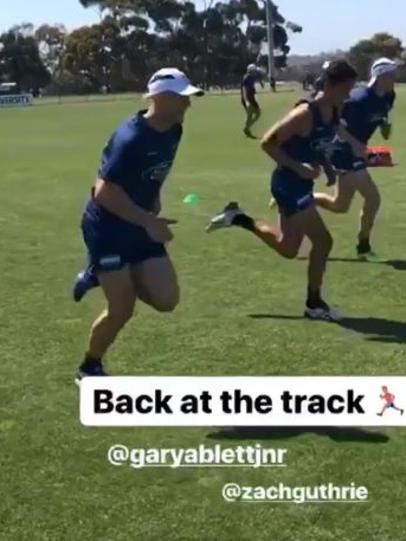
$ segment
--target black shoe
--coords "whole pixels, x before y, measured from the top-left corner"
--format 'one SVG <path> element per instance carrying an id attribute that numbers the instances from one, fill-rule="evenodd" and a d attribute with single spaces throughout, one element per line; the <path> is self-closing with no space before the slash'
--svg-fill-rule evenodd
<path id="1" fill-rule="evenodd" d="M 94 268 L 90 265 L 86 270 L 79 273 L 75 280 L 73 291 L 73 297 L 75 302 L 80 302 L 89 290 L 98 286 L 99 284 Z"/>
<path id="2" fill-rule="evenodd" d="M 253 139 L 257 139 L 257 137 L 253 135 L 251 131 L 248 129 L 244 129 L 243 131 L 247 138 Z"/>
<path id="3" fill-rule="evenodd" d="M 95 360 L 85 360 L 79 367 L 74 381 L 78 384 L 86 377 L 92 377 L 107 376 L 109 375 L 105 372 L 101 361 Z"/>
<path id="4" fill-rule="evenodd" d="M 342 316 L 336 311 L 332 309 L 321 298 L 317 302 L 313 302 L 307 301 L 304 313 L 305 318 L 312 320 L 318 321 L 322 321 L 337 322 L 342 320 Z"/>
<path id="5" fill-rule="evenodd" d="M 209 223 L 206 227 L 206 232 L 211 232 L 223 228 L 228 228 L 232 226 L 234 218 L 238 215 L 244 214 L 244 212 L 239 206 L 237 202 L 229 202 L 223 210 L 223 211 L 216 215 L 211 219 Z"/>
<path id="6" fill-rule="evenodd" d="M 360 260 L 366 260 L 367 256 L 372 253 L 372 249 L 370 243 L 368 239 L 361 239 L 363 240 L 359 240 L 359 242 L 357 246 L 356 247 L 356 251 L 357 255 Z"/>

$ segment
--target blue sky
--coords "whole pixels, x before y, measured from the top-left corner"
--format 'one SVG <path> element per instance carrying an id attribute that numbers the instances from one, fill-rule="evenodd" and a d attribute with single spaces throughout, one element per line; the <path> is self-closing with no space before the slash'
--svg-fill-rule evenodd
<path id="1" fill-rule="evenodd" d="M 400 37 L 406 45 L 406 0 L 342 0 L 338 1 L 328 0 L 275 0 L 281 11 L 288 19 L 303 25 L 304 33 L 295 35 L 291 38 L 292 53 L 314 53 L 350 47 L 353 43 L 362 38 L 370 36 L 377 31 L 388 31 Z M 2 10 L 0 22 L 0 31 L 15 24 L 27 21 L 38 25 L 44 22 L 50 23 L 61 22 L 70 29 L 86 24 L 90 24 L 98 21 L 98 12 L 94 9 L 83 9 L 77 0 L 6 0 L 7 8 Z M 202 4 L 203 0 L 196 0 L 198 4 Z"/>

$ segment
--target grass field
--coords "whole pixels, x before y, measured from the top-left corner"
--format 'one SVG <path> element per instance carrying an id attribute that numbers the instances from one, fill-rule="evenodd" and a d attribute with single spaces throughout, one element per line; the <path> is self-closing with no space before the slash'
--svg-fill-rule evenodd
<path id="1" fill-rule="evenodd" d="M 211 541 L 293 541 L 401 541 L 406 539 L 405 460 L 406 431 L 397 428 L 378 431 L 303 430 L 231 431 L 226 434 L 216 429 L 89 429 L 79 425 L 78 390 L 73 383 L 74 370 L 82 354 L 91 321 L 104 304 L 100 292 L 93 292 L 80 306 L 71 303 L 70 285 L 85 258 L 79 230 L 80 213 L 95 173 L 101 147 L 118 122 L 140 104 L 129 102 L 72 104 L 0 111 L 1 163 L 0 233 L 1 261 L 0 301 L 1 379 L 0 420 L 1 462 L 0 539 L 7 541 L 122 541 L 126 540 Z M 239 200 L 254 216 L 276 219 L 267 209 L 270 164 L 254 142 L 245 140 L 241 133 L 242 116 L 237 96 L 211 97 L 195 102 L 185 126 L 184 143 L 164 195 L 164 215 L 180 219 L 171 251 L 181 279 L 182 303 L 174 314 L 159 314 L 139 305 L 138 316 L 125 330 L 108 358 L 111 373 L 126 375 L 398 375 L 405 374 L 406 195 L 406 90 L 398 95 L 394 144 L 398 167 L 375 172 L 384 199 L 375 238 L 376 247 L 392 264 L 360 264 L 353 261 L 359 200 L 346 217 L 325 216 L 336 241 L 327 276 L 328 298 L 348 316 L 345 327 L 301 320 L 305 290 L 306 262 L 281 260 L 244 231 L 225 231 L 209 237 L 202 231 L 208 217 L 230 199 Z M 207 468 L 182 470 L 114 468 L 105 459 L 109 447 L 117 442 L 133 447 L 192 447 L 203 443 L 230 446 L 261 441 L 264 445 L 289 449 L 287 469 L 263 470 Z M 371 499 L 366 505 L 262 505 L 226 504 L 221 497 L 221 486 L 230 480 L 247 485 L 338 483 L 367 485 Z M 261 97 L 264 109 L 259 132 L 289 108 L 297 96 L 288 92 Z M 197 192 L 203 201 L 197 207 L 184 206 L 182 199 L 189 192 Z"/>

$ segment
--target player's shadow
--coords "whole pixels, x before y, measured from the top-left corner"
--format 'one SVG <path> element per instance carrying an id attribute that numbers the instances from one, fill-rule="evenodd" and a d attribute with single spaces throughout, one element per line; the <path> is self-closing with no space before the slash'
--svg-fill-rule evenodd
<path id="1" fill-rule="evenodd" d="M 391 267 L 396 270 L 401 271 L 406 271 L 406 260 L 389 260 L 373 263 L 371 264 L 381 265 L 385 265 Z M 337 262 L 370 264 L 372 263 L 366 263 L 356 258 L 345 258 L 331 257 L 327 260 L 330 262 Z"/>
<path id="2" fill-rule="evenodd" d="M 406 260 L 396 260 L 378 261 L 374 263 L 367 263 L 363 261 L 356 258 L 347 258 L 332 257 L 328 258 L 329 263 L 330 262 L 356 263 L 362 264 L 366 264 L 385 265 L 391 267 L 396 270 L 401 271 L 406 271 Z M 309 257 L 305 256 L 298 256 L 296 260 L 303 261 L 307 261 Z"/>
<path id="3" fill-rule="evenodd" d="M 367 339 L 371 341 L 403 344 L 406 343 L 406 322 L 380 318 L 370 317 L 365 318 L 346 318 L 339 323 L 340 326 L 353 331 L 367 335 Z"/>
<path id="4" fill-rule="evenodd" d="M 372 317 L 358 318 L 352 318 L 348 317 L 335 324 L 343 328 L 365 335 L 368 341 L 381 342 L 402 344 L 406 343 L 406 322 L 381 318 Z M 249 317 L 256 319 L 268 319 L 291 320 L 300 320 L 305 318 L 298 316 L 292 316 L 276 314 L 250 314 Z"/>
<path id="5" fill-rule="evenodd" d="M 208 435 L 208 439 L 231 440 L 242 440 L 246 439 L 253 440 L 271 440 L 288 439 L 300 436 L 304 434 L 313 434 L 320 436 L 327 437 L 336 442 L 384 443 L 388 442 L 390 438 L 385 434 L 378 432 L 371 431 L 356 427 L 235 427 L 221 429 Z"/>

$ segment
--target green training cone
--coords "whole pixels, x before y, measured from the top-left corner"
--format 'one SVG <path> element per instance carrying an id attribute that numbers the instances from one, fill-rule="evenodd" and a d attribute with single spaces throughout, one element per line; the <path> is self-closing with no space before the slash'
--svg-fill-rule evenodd
<path id="1" fill-rule="evenodd" d="M 199 203 L 200 203 L 200 197 L 196 194 L 187 194 L 183 200 L 183 203 L 188 204 L 195 205 Z"/>

